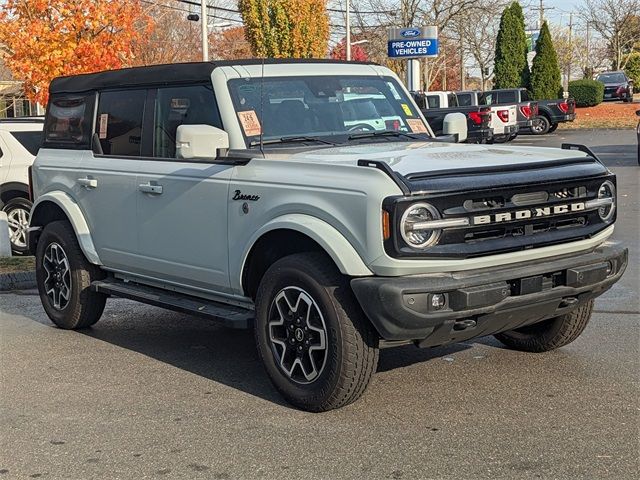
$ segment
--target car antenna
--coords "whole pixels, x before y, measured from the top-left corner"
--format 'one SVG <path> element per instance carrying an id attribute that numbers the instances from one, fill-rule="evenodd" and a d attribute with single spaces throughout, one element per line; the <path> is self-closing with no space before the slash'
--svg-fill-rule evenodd
<path id="1" fill-rule="evenodd" d="M 262 124 L 260 127 L 260 132 L 259 145 L 262 156 L 264 157 L 263 144 L 263 134 L 265 121 L 264 120 L 264 98 L 263 93 L 264 93 L 263 89 L 264 85 L 264 70 L 265 60 L 262 56 L 261 69 L 261 73 L 260 96 L 260 120 Z"/>

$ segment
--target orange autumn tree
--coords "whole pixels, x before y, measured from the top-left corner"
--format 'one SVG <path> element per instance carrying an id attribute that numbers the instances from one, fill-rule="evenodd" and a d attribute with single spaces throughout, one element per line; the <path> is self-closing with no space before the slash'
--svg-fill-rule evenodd
<path id="1" fill-rule="evenodd" d="M 0 8 L 0 42 L 6 46 L 9 52 L 3 60 L 15 78 L 24 79 L 26 96 L 31 100 L 44 104 L 48 98 L 48 87 L 51 80 L 57 76 L 93 72 L 102 70 L 119 68 L 129 63 L 132 56 L 132 48 L 151 27 L 151 21 L 143 10 L 139 0 L 6 0 Z"/>

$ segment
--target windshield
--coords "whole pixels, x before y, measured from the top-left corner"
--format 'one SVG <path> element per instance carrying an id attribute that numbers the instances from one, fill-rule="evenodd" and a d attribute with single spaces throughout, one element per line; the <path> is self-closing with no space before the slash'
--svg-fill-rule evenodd
<path id="1" fill-rule="evenodd" d="M 606 74 L 601 74 L 597 76 L 597 80 L 603 83 L 623 83 L 626 81 L 625 76 L 621 73 L 608 73 Z"/>
<path id="2" fill-rule="evenodd" d="M 359 132 L 377 132 L 392 131 L 409 134 L 416 133 L 428 134 L 428 130 L 413 103 L 393 78 L 369 76 L 303 76 L 297 77 L 272 77 L 229 80 L 229 90 L 244 134 L 250 146 L 259 142 L 261 132 L 265 141 L 290 137 L 317 137 L 330 138 L 332 142 L 348 141 L 351 134 Z"/>

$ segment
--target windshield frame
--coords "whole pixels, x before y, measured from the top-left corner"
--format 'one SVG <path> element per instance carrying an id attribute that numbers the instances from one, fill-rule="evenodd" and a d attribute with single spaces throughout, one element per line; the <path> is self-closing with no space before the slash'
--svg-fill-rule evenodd
<path id="1" fill-rule="evenodd" d="M 413 115 L 407 115 L 405 110 L 402 115 L 398 114 L 407 130 L 405 135 L 399 135 L 395 137 L 396 141 L 408 141 L 410 136 L 424 137 L 424 141 L 434 140 L 435 136 L 429 124 L 416 104 L 413 97 L 396 77 L 388 75 L 371 75 L 363 74 L 341 75 L 332 74 L 324 75 L 313 74 L 292 76 L 276 75 L 264 76 L 264 82 L 283 80 L 289 80 L 327 77 L 338 79 L 351 78 L 365 80 L 377 80 L 391 84 L 401 99 L 396 99 L 398 109 L 403 104 L 408 104 Z M 237 94 L 237 83 L 251 81 L 260 86 L 261 77 L 238 77 L 227 79 L 225 83 L 235 112 L 239 131 L 242 136 L 246 149 L 253 149 L 260 146 L 260 135 L 247 135 L 238 115 L 241 111 Z M 315 138 L 320 140 L 312 146 L 321 147 L 320 143 L 339 145 L 347 144 L 351 141 L 350 136 L 354 131 L 345 130 L 338 132 L 312 132 L 283 134 L 282 138 L 298 137 Z M 278 135 L 263 136 L 263 145 L 271 147 L 292 147 L 292 142 L 277 142 Z M 406 118 L 421 121 L 427 132 L 412 132 Z M 378 142 L 380 138 L 392 138 L 384 136 L 373 137 L 357 140 L 361 143 L 365 141 Z M 262 113 L 260 118 L 260 128 L 263 128 Z M 381 133 L 387 130 L 374 130 Z M 381 92 L 372 96 L 385 94 Z M 390 106 L 395 107 L 388 99 Z M 297 144 L 294 148 L 301 148 Z M 386 116 L 381 114 L 381 118 Z"/>

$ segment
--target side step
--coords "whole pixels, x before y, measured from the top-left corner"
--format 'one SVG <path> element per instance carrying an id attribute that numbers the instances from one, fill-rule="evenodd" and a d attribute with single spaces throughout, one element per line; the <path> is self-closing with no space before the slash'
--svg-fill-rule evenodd
<path id="1" fill-rule="evenodd" d="M 106 279 L 92 282 L 91 287 L 93 291 L 119 297 L 130 299 L 179 312 L 193 314 L 213 320 L 222 325 L 230 328 L 243 329 L 249 328 L 253 324 L 254 312 L 243 308 L 179 293 L 168 291 L 162 289 L 114 279 Z"/>

